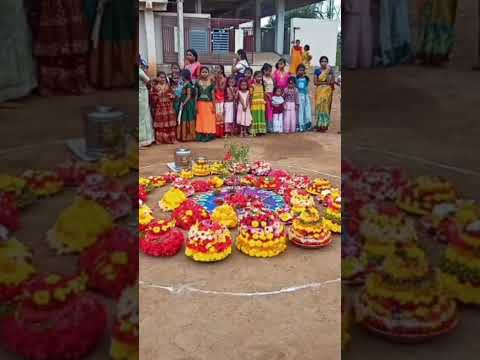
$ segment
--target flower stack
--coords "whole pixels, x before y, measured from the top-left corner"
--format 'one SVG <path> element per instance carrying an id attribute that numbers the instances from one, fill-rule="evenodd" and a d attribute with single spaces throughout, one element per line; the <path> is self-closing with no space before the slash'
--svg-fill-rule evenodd
<path id="1" fill-rule="evenodd" d="M 313 196 L 303 189 L 292 189 L 285 197 L 286 201 L 290 204 L 292 212 L 296 215 L 298 215 L 306 209 L 310 208 L 315 207 L 315 202 Z"/>
<path id="2" fill-rule="evenodd" d="M 201 206 L 191 200 L 188 200 L 173 212 L 173 219 L 175 220 L 176 226 L 188 231 L 191 227 L 193 225 L 196 223 L 210 218 L 208 212 Z"/>
<path id="3" fill-rule="evenodd" d="M 248 211 L 241 221 L 240 230 L 236 243 L 239 250 L 249 256 L 266 258 L 276 256 L 285 251 L 287 247 L 286 240 L 287 239 L 285 227 L 276 214 L 266 210 L 253 208 Z"/>
<path id="4" fill-rule="evenodd" d="M 182 191 L 178 189 L 174 188 L 172 188 L 165 193 L 162 198 L 159 202 L 159 206 L 161 210 L 166 211 L 172 211 L 176 209 L 187 200 L 187 198 L 186 194 Z"/>
<path id="5" fill-rule="evenodd" d="M 367 328 L 374 332 L 398 341 L 419 342 L 445 333 L 453 329 L 458 321 L 455 301 L 442 290 L 438 275 L 429 264 L 423 251 L 417 247 L 398 247 L 392 254 L 388 256 L 382 268 L 368 275 L 365 287 L 359 296 L 356 305 L 356 312 L 359 322 Z"/>
<path id="6" fill-rule="evenodd" d="M 271 172 L 272 168 L 271 164 L 267 162 L 260 160 L 254 162 L 251 166 L 250 170 L 253 175 L 260 176 L 266 176 Z"/>
<path id="7" fill-rule="evenodd" d="M 152 256 L 158 256 L 167 257 L 176 255 L 181 249 L 185 241 L 185 237 L 181 231 L 175 227 L 175 220 L 154 220 L 147 225 L 140 239 L 140 250 L 146 254 Z"/>
<path id="8" fill-rule="evenodd" d="M 313 195 L 317 196 L 321 194 L 322 191 L 327 190 L 331 188 L 331 184 L 328 180 L 320 178 L 315 178 L 312 182 L 308 188 L 307 191 Z"/>
<path id="9" fill-rule="evenodd" d="M 0 194 L 7 194 L 13 197 L 18 207 L 21 208 L 25 207 L 31 204 L 36 200 L 36 196 L 30 189 L 27 185 L 26 181 L 21 178 L 3 174 L 0 177 Z"/>
<path id="10" fill-rule="evenodd" d="M 454 202 L 456 198 L 456 192 L 452 183 L 440 177 L 421 176 L 416 179 L 414 183 L 406 187 L 405 188 L 397 202 L 397 204 L 402 210 L 415 215 L 427 215 L 431 213 L 435 205 L 443 203 Z"/>
<path id="11" fill-rule="evenodd" d="M 193 163 L 192 169 L 193 175 L 198 177 L 202 177 L 209 176 L 210 174 L 210 166 L 207 161 L 202 159 L 203 160 L 197 160 L 194 165 Z"/>
<path id="12" fill-rule="evenodd" d="M 188 233 L 185 255 L 191 258 L 195 261 L 202 262 L 213 262 L 223 260 L 231 254 L 233 241 L 229 230 L 223 225 L 212 220 L 204 220 L 201 222 L 197 223 L 191 227 Z"/>
<path id="13" fill-rule="evenodd" d="M 212 219 L 216 221 L 230 229 L 236 228 L 238 224 L 238 220 L 237 215 L 235 210 L 232 206 L 227 204 L 223 204 L 215 208 L 215 209 L 212 215 Z"/>
<path id="14" fill-rule="evenodd" d="M 464 303 L 471 304 L 480 305 L 480 212 L 478 208 L 473 209 L 457 214 L 454 224 L 453 222 L 449 228 L 448 245 L 441 266 L 441 271 L 442 281 L 446 289 L 450 291 L 456 299 Z"/>
<path id="15" fill-rule="evenodd" d="M 329 229 L 332 232 L 338 234 L 342 232 L 342 227 L 341 210 L 342 206 L 341 201 L 341 196 L 334 197 L 330 197 L 328 200 L 328 205 L 324 217 L 324 223 L 325 227 Z"/>
<path id="16" fill-rule="evenodd" d="M 298 218 L 293 220 L 292 228 L 290 228 L 289 235 L 290 240 L 295 244 L 302 247 L 311 248 L 316 248 L 328 246 L 332 241 L 331 232 L 325 227 L 319 212 L 315 207 L 309 207 L 304 210 Z"/>
<path id="17" fill-rule="evenodd" d="M 23 173 L 22 177 L 26 182 L 27 186 L 35 195 L 39 197 L 52 195 L 58 193 L 63 190 L 64 186 L 63 181 L 57 173 L 51 171 L 29 170 Z"/>

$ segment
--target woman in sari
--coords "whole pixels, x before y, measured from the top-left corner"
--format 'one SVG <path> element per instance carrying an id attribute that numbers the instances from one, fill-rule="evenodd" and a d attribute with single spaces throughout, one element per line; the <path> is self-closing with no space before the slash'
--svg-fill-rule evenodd
<path id="1" fill-rule="evenodd" d="M 27 23 L 27 19 L 24 7 L 22 1 L 14 0 L 2 0 L 0 3 L 0 41 L 3 45 L 3 49 L 0 53 L 0 65 L 3 71 L 0 71 L 0 103 L 22 97 L 30 93 L 36 87 L 37 82 L 34 59 L 31 48 L 31 33 Z"/>
<path id="2" fill-rule="evenodd" d="M 303 48 L 301 44 L 300 40 L 296 40 L 293 44 L 291 51 L 291 56 L 289 72 L 291 75 L 296 76 L 298 67 L 303 61 Z"/>
<path id="3" fill-rule="evenodd" d="M 89 27 L 85 13 L 83 0 L 44 0 L 39 3 L 39 15 L 34 53 L 39 65 L 39 86 L 41 94 L 47 95 L 51 93 L 63 93 L 80 94 L 89 92 L 88 77 Z"/>
<path id="4" fill-rule="evenodd" d="M 408 62 L 411 58 L 412 54 L 412 45 L 409 18 L 409 0 L 379 0 L 378 4 L 379 28 L 377 43 L 375 49 L 375 65 L 390 66 Z"/>
<path id="5" fill-rule="evenodd" d="M 200 62 L 198 60 L 198 56 L 197 52 L 193 49 L 188 49 L 186 52 L 186 59 L 184 69 L 185 69 L 190 71 L 192 83 L 196 83 L 196 82 L 200 76 L 200 72 L 201 66 Z"/>
<path id="6" fill-rule="evenodd" d="M 419 5 L 419 27 L 417 37 L 417 58 L 425 64 L 434 65 L 440 65 L 448 61 L 455 42 L 455 23 L 457 4 L 457 0 L 422 0 Z"/>
<path id="7" fill-rule="evenodd" d="M 177 117 L 174 107 L 175 93 L 168 83 L 166 72 L 159 72 L 158 77 L 153 82 L 151 87 L 150 98 L 153 117 L 153 127 L 155 131 L 156 144 L 173 144 L 176 140 L 176 135 Z"/>
<path id="8" fill-rule="evenodd" d="M 315 102 L 316 106 L 316 115 L 317 119 L 316 124 L 316 129 L 319 131 L 324 132 L 328 130 L 331 121 L 330 116 L 333 96 L 335 75 L 334 70 L 328 63 L 329 61 L 325 55 L 320 58 L 320 67 L 315 72 L 314 76 L 316 88 Z"/>
<path id="9" fill-rule="evenodd" d="M 135 75 L 134 70 L 136 62 L 136 57 L 138 53 L 136 42 L 138 38 L 137 33 L 138 28 L 136 19 L 138 12 L 134 1 L 128 0 L 85 0 L 87 14 L 90 24 L 91 30 L 92 48 L 89 66 L 91 83 L 97 88 L 106 89 L 121 87 L 129 87 L 134 86 L 135 80 Z"/>
<path id="10" fill-rule="evenodd" d="M 140 59 L 139 70 L 139 145 L 143 147 L 151 145 L 155 140 L 151 111 L 149 104 L 149 94 L 147 84 L 150 80 L 148 76 L 145 72 L 147 65 L 144 61 Z"/>

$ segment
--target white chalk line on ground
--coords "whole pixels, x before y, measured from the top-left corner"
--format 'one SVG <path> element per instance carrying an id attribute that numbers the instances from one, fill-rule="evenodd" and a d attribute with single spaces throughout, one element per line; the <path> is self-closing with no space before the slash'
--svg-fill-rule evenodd
<path id="1" fill-rule="evenodd" d="M 338 277 L 337 279 L 314 283 L 284 288 L 278 290 L 254 292 L 237 292 L 219 291 L 196 288 L 188 284 L 173 286 L 160 285 L 142 281 L 138 281 L 141 287 L 157 289 L 163 290 L 173 294 L 182 294 L 186 292 L 210 295 L 232 296 L 239 297 L 253 297 L 270 296 L 283 294 L 296 292 L 308 289 L 315 289 L 332 284 L 338 283 L 342 280 Z"/>
<path id="2" fill-rule="evenodd" d="M 420 157 L 412 155 L 390 151 L 384 150 L 378 150 L 374 148 L 366 146 L 356 146 L 355 149 L 357 151 L 368 151 L 382 154 L 387 155 L 401 159 L 407 160 L 411 160 L 428 165 L 448 170 L 466 175 L 470 175 L 480 177 L 480 172 L 474 170 L 457 167 L 450 165 L 430 160 Z"/>

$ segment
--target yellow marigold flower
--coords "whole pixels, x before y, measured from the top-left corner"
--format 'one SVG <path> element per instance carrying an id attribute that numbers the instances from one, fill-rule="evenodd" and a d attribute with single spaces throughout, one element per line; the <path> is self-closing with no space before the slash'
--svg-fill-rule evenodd
<path id="1" fill-rule="evenodd" d="M 47 290 L 40 290 L 33 293 L 33 300 L 35 304 L 40 305 L 45 305 L 49 304 L 50 300 L 50 292 Z"/>

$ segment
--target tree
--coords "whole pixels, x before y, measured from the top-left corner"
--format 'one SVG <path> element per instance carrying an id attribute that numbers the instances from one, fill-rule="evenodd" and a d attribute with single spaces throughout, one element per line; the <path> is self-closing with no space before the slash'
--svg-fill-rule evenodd
<path id="1" fill-rule="evenodd" d="M 322 16 L 321 10 L 318 4 L 313 4 L 304 7 L 289 11 L 285 12 L 285 18 L 284 27 L 286 31 L 290 27 L 290 20 L 293 18 L 321 18 Z M 267 27 L 276 27 L 276 16 L 272 16 L 269 21 Z"/>

